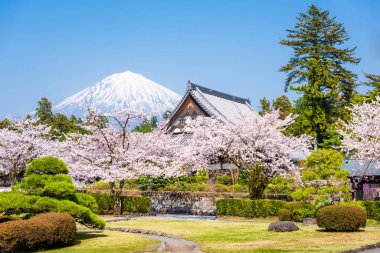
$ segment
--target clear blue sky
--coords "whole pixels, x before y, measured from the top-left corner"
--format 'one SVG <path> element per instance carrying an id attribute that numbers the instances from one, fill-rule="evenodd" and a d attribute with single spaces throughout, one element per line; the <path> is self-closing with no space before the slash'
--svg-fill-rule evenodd
<path id="1" fill-rule="evenodd" d="M 212 88 L 239 96 L 250 98 L 256 109 L 261 96 L 273 99 L 282 94 L 285 74 L 278 72 L 279 67 L 287 62 L 291 54 L 290 48 L 279 45 L 279 41 L 286 36 L 285 29 L 293 27 L 298 13 L 306 10 L 309 4 L 314 3 L 337 17 L 337 21 L 344 23 L 348 33 L 352 38 L 346 46 L 357 46 L 357 56 L 362 58 L 362 63 L 352 69 L 363 79 L 362 71 L 380 74 L 380 1 L 372 0 L 351 1 L 347 0 L 323 1 L 291 1 L 279 0 L 275 1 L 231 0 L 151 0 L 119 1 L 71 0 L 58 1 L 44 0 L 28 0 L 22 1 L 0 0 L 0 117 L 11 115 L 18 116 L 34 110 L 39 99 L 44 96 L 56 103 L 69 96 L 113 73 L 129 70 L 139 73 L 183 95 L 187 80 Z M 294 93 L 287 93 L 292 99 L 296 97 Z"/>

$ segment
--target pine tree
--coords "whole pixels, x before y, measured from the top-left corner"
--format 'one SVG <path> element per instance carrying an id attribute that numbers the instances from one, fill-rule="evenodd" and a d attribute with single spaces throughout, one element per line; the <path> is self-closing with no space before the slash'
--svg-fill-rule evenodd
<path id="1" fill-rule="evenodd" d="M 335 18 L 331 18 L 328 11 L 322 10 L 314 5 L 311 5 L 306 13 L 299 14 L 295 28 L 288 30 L 288 40 L 282 40 L 280 43 L 293 49 L 293 55 L 286 66 L 280 67 L 280 71 L 287 73 L 287 78 L 285 84 L 285 92 L 289 89 L 293 90 L 302 95 L 296 110 L 299 115 L 296 125 L 302 128 L 294 130 L 298 133 L 306 133 L 315 136 L 319 146 L 325 147 L 329 146 L 338 140 L 333 132 L 333 126 L 338 119 L 347 119 L 348 117 L 346 106 L 350 104 L 356 92 L 356 75 L 345 67 L 345 64 L 358 64 L 360 59 L 354 57 L 355 48 L 340 48 L 349 38 L 342 23 L 336 23 Z M 330 139 L 333 134 L 334 142 Z"/>
<path id="2" fill-rule="evenodd" d="M 41 123 L 48 124 L 52 122 L 53 121 L 52 104 L 46 97 L 44 97 L 38 102 L 38 106 L 36 109 L 36 115 L 39 119 L 40 124 Z"/>
<path id="3" fill-rule="evenodd" d="M 288 97 L 284 95 L 282 95 L 274 100 L 272 104 L 274 110 L 279 110 L 280 114 L 280 117 L 278 117 L 282 120 L 286 118 L 289 114 L 293 113 L 293 107 Z"/>
<path id="4" fill-rule="evenodd" d="M 271 102 L 267 99 L 265 97 L 261 99 L 260 98 L 260 102 L 259 113 L 261 116 L 272 111 Z"/>

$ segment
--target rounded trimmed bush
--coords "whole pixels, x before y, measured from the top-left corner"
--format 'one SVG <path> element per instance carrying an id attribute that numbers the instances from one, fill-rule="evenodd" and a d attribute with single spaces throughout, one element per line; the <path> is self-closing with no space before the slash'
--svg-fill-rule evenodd
<path id="1" fill-rule="evenodd" d="M 0 224 L 0 252 L 13 252 L 19 250 L 32 250 L 41 249 L 53 246 L 59 246 L 71 244 L 76 240 L 76 225 L 74 220 L 70 215 L 62 213 L 46 213 L 44 214 L 40 214 L 33 217 L 28 220 L 12 221 Z"/>
<path id="2" fill-rule="evenodd" d="M 361 227 L 365 227 L 366 223 L 367 216 L 366 211 L 362 208 L 357 206 L 349 205 L 333 205 L 331 206 L 327 206 L 319 209 L 316 216 L 317 224 L 319 227 L 323 228 L 328 231 L 342 231 L 346 232 L 357 231 Z"/>
<path id="3" fill-rule="evenodd" d="M 68 174 L 69 172 L 67 165 L 61 160 L 57 158 L 50 156 L 47 156 L 33 160 L 26 168 L 25 176 L 27 176 L 33 174 L 45 174 L 49 175 L 64 174 Z"/>
<path id="4" fill-rule="evenodd" d="M 280 221 L 292 221 L 293 219 L 293 213 L 289 210 L 285 209 L 281 209 L 278 211 L 278 215 L 277 215 Z"/>

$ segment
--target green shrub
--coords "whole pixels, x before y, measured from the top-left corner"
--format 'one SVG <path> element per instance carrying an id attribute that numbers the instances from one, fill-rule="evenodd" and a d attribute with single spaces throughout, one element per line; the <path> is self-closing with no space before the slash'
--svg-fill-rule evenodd
<path id="1" fill-rule="evenodd" d="M 76 225 L 74 220 L 70 215 L 61 213 L 46 213 L 37 215 L 28 220 L 12 221 L 0 224 L 0 252 L 12 252 L 20 250 L 30 250 L 43 249 L 47 247 L 68 245 L 73 243 L 76 238 Z"/>
<path id="2" fill-rule="evenodd" d="M 219 215 L 225 215 L 245 217 L 259 217 L 276 216 L 279 210 L 285 205 L 285 201 L 278 200 L 262 199 L 258 200 L 238 199 L 222 199 L 216 201 L 217 213 Z"/>
<path id="3" fill-rule="evenodd" d="M 147 197 L 137 196 L 122 196 L 122 211 L 128 213 L 146 213 L 151 211 L 151 205 L 152 207 L 151 199 Z M 110 194 L 92 193 L 90 195 L 95 199 L 98 207 L 96 212 L 100 214 L 111 214 L 113 211 L 113 207 L 114 203 L 113 198 Z"/>
<path id="4" fill-rule="evenodd" d="M 298 222 L 302 222 L 304 218 L 314 218 L 316 214 L 316 210 L 314 206 L 311 204 L 303 202 L 299 202 L 296 201 L 292 202 L 288 202 L 284 205 L 284 209 L 285 209 L 289 210 L 292 214 L 292 220 Z"/>
<path id="5" fill-rule="evenodd" d="M 60 199 L 74 199 L 75 187 L 70 177 L 66 175 L 43 175 L 31 174 L 31 175 L 24 177 L 18 187 L 25 193 L 29 195 L 33 195 L 46 196 L 55 198 Z"/>
<path id="6" fill-rule="evenodd" d="M 227 175 L 223 175 L 225 176 L 217 176 L 216 179 L 216 183 L 224 185 L 232 185 L 232 177 Z"/>
<path id="7" fill-rule="evenodd" d="M 112 214 L 113 212 L 114 201 L 112 195 L 108 194 L 94 193 L 89 193 L 96 201 L 98 207 L 96 211 L 95 212 L 99 214 Z"/>
<path id="8" fill-rule="evenodd" d="M 293 219 L 293 213 L 290 211 L 286 209 L 283 209 L 283 208 L 278 211 L 278 215 L 277 215 L 280 221 L 292 221 Z"/>
<path id="9" fill-rule="evenodd" d="M 229 190 L 228 186 L 226 185 L 221 184 L 219 183 L 215 183 L 214 186 L 213 185 L 215 191 L 218 192 L 228 192 Z"/>
<path id="10" fill-rule="evenodd" d="M 71 201 L 67 200 L 58 200 L 53 198 L 36 196 L 29 196 L 18 193 L 11 192 L 9 193 L 0 193 L 0 212 L 8 214 L 13 214 L 28 213 L 35 214 L 47 212 L 64 212 L 69 214 L 74 217 L 76 221 L 85 225 L 89 227 L 95 227 L 101 229 L 103 229 L 105 225 L 104 221 L 99 218 L 88 208 L 77 204 Z"/>
<path id="11" fill-rule="evenodd" d="M 364 209 L 357 206 L 349 205 L 333 205 L 331 206 L 327 206 L 322 208 L 318 210 L 316 217 L 317 223 L 318 226 L 323 228 L 329 231 L 346 231 L 344 232 L 357 231 L 361 227 L 365 227 L 366 223 L 367 215 Z"/>
<path id="12" fill-rule="evenodd" d="M 123 212 L 130 213 L 147 213 L 151 211 L 151 207 L 152 205 L 151 199 L 147 197 L 135 196 L 123 196 L 122 199 L 122 208 Z"/>
<path id="13" fill-rule="evenodd" d="M 95 198 L 89 194 L 83 193 L 75 193 L 75 200 L 74 202 L 82 206 L 89 208 L 92 212 L 96 212 L 98 209 L 98 207 L 97 202 Z"/>
<path id="14" fill-rule="evenodd" d="M 32 174 L 45 174 L 50 175 L 63 174 L 67 174 L 70 172 L 69 171 L 66 164 L 61 160 L 57 158 L 51 156 L 47 156 L 33 160 L 26 168 L 25 176 L 28 176 Z"/>
<path id="15" fill-rule="evenodd" d="M 361 204 L 365 208 L 369 219 L 373 219 L 379 221 L 380 221 L 380 201 L 362 201 Z"/>
<path id="16" fill-rule="evenodd" d="M 293 221 L 300 222 L 302 222 L 304 218 L 315 218 L 316 214 L 316 209 L 312 206 L 310 207 L 305 207 L 294 210 L 293 215 Z"/>
<path id="17" fill-rule="evenodd" d="M 284 208 L 293 212 L 298 209 L 303 208 L 309 208 L 314 207 L 311 204 L 303 202 L 294 201 L 292 202 L 287 202 L 284 207 Z"/>

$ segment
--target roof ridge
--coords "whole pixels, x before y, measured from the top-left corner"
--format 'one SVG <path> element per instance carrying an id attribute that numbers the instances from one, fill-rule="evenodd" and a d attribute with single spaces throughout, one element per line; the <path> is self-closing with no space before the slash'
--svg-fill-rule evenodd
<path id="1" fill-rule="evenodd" d="M 207 94 L 219 97 L 236 102 L 244 104 L 245 103 L 249 103 L 247 104 L 251 105 L 251 103 L 250 99 L 240 98 L 242 97 L 235 96 L 222 92 L 208 88 L 205 87 L 197 84 L 195 84 L 190 81 L 188 81 L 187 86 L 187 90 L 194 90 L 197 88 L 202 92 Z"/>

